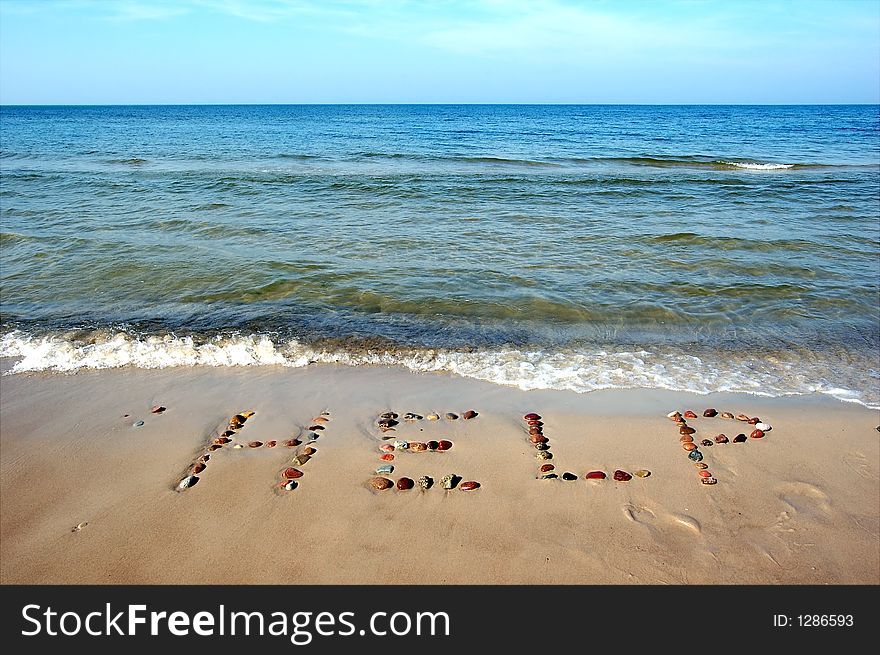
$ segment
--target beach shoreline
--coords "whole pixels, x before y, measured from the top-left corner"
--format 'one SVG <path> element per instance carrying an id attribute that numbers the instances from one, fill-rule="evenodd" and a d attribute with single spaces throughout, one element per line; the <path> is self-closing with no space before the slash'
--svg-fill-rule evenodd
<path id="1" fill-rule="evenodd" d="M 419 584 L 631 584 L 877 584 L 880 580 L 880 434 L 880 412 L 823 396 L 766 397 L 726 393 L 703 395 L 662 390 L 624 389 L 590 392 L 526 391 L 444 373 L 420 373 L 384 366 L 321 365 L 300 368 L 256 367 L 82 370 L 75 374 L 24 373 L 0 377 L 0 496 L 0 583 Z M 401 421 L 392 437 L 407 440 L 449 439 L 454 445 L 448 452 L 396 452 L 390 478 L 455 475 L 482 484 L 474 492 L 443 488 L 373 491 L 368 483 L 378 466 L 382 437 L 375 423 L 380 412 L 461 413 L 470 408 L 479 413 L 473 420 Z M 698 441 L 724 431 L 730 438 L 753 427 L 734 420 L 701 417 L 707 407 L 760 417 L 774 427 L 762 438 L 701 448 L 705 462 L 719 484 L 703 485 L 666 413 L 694 409 Z M 531 410 L 542 415 L 557 474 L 573 471 L 577 481 L 537 480 L 539 465 L 522 416 Z M 255 412 L 231 443 L 213 452 L 195 487 L 179 491 L 176 486 L 233 415 L 246 410 Z M 300 453 L 313 418 L 330 412 L 295 490 L 282 490 L 280 472 Z M 652 472 L 621 483 L 609 479 L 615 469 Z M 604 470 L 609 480 L 585 481 L 589 470 Z M 296 450 L 282 446 L 283 441 L 298 436 L 303 443 Z M 149 412 L 155 404 L 168 408 L 161 415 Z M 260 448 L 231 447 L 261 441 Z"/>

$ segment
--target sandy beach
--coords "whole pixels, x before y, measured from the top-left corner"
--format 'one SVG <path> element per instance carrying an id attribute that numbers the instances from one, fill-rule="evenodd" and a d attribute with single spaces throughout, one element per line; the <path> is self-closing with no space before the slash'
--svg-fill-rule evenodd
<path id="1" fill-rule="evenodd" d="M 0 577 L 3 583 L 594 583 L 607 584 L 880 583 L 880 507 L 878 411 L 820 396 L 774 398 L 727 394 L 700 395 L 654 390 L 618 390 L 581 394 L 559 391 L 525 391 L 445 374 L 421 374 L 393 368 L 320 365 L 297 369 L 277 367 L 83 371 L 74 375 L 43 372 L 2 376 L 0 418 Z M 396 452 L 390 478 L 455 475 L 482 484 L 474 491 L 427 489 L 373 491 L 368 482 L 380 464 L 382 436 L 412 441 L 448 439 L 455 445 L 447 452 Z M 708 407 L 759 417 L 774 428 L 763 438 L 699 448 L 718 484 L 705 486 L 679 441 L 679 428 L 665 416 L 672 410 L 695 410 L 695 440 L 752 431 L 752 426 L 731 419 L 701 417 Z M 303 436 L 322 411 L 330 414 L 294 491 L 282 491 L 280 473 L 308 443 L 289 449 L 282 441 Z M 575 472 L 577 481 L 537 480 L 539 465 L 522 416 L 529 411 L 541 414 L 557 474 Z M 255 411 L 231 443 L 213 452 L 196 485 L 180 492 L 175 487 L 234 414 Z M 458 414 L 471 409 L 479 414 L 474 420 L 401 421 L 394 432 L 382 434 L 375 423 L 380 412 Z M 650 476 L 617 483 L 610 478 L 614 470 L 650 470 Z M 583 477 L 589 470 L 605 470 L 609 479 L 590 482 Z M 153 405 L 168 407 L 162 414 L 150 414 Z"/>

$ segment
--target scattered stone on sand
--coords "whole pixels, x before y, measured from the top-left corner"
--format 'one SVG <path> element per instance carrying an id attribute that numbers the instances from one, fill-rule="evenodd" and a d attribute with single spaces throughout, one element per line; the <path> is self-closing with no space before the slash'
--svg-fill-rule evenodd
<path id="1" fill-rule="evenodd" d="M 198 463 L 193 464 L 189 472 L 193 475 L 200 473 L 206 469 L 206 465 L 200 462 L 196 462 Z"/>
<path id="2" fill-rule="evenodd" d="M 756 424 L 761 422 L 761 419 L 757 417 L 753 417 L 749 419 L 748 423 L 751 425 L 756 425 Z"/>
<path id="3" fill-rule="evenodd" d="M 88 525 L 88 522 L 82 522 L 74 526 L 71 530 L 71 532 L 78 532 Z"/>
<path id="4" fill-rule="evenodd" d="M 288 480 L 287 482 L 283 483 L 282 488 L 287 491 L 291 491 L 296 489 L 298 487 L 298 483 L 294 480 Z"/>
<path id="5" fill-rule="evenodd" d="M 732 413 L 728 412 L 721 412 L 719 417 L 726 419 L 735 419 L 735 417 Z"/>
<path id="6" fill-rule="evenodd" d="M 694 450 L 690 452 L 689 452 L 688 456 L 692 461 L 696 461 L 697 462 L 702 461 L 703 457 L 702 453 L 698 450 Z"/>
<path id="7" fill-rule="evenodd" d="M 481 487 L 480 483 L 476 481 L 465 481 L 459 484 L 459 490 L 466 491 L 475 490 Z"/>
<path id="8" fill-rule="evenodd" d="M 394 465 L 390 464 L 379 465 L 375 471 L 376 475 L 390 475 L 394 469 Z"/>
<path id="9" fill-rule="evenodd" d="M 219 444 L 214 443 L 216 444 L 213 444 L 208 447 L 208 451 L 211 452 L 215 451 L 223 447 Z"/>
<path id="10" fill-rule="evenodd" d="M 700 470 L 698 471 L 698 475 L 703 478 L 707 478 L 712 477 L 712 475 L 710 471 L 703 469 L 705 470 Z"/>
<path id="11" fill-rule="evenodd" d="M 409 449 L 409 442 L 402 440 L 394 440 L 393 443 L 394 448 L 400 451 Z"/>
<path id="12" fill-rule="evenodd" d="M 383 444 L 379 446 L 380 450 L 387 453 L 391 453 L 395 451 L 395 448 L 393 444 Z"/>
<path id="13" fill-rule="evenodd" d="M 478 416 L 477 412 L 473 410 L 467 410 L 462 414 L 462 418 L 465 420 L 470 420 Z"/>
<path id="14" fill-rule="evenodd" d="M 439 445 L 437 441 L 433 440 L 430 441 L 426 443 L 428 451 L 432 451 L 432 452 L 437 450 Z"/>
<path id="15" fill-rule="evenodd" d="M 686 410 L 683 415 L 685 419 L 693 419 L 697 418 L 697 414 L 690 410 Z"/>
<path id="16" fill-rule="evenodd" d="M 292 462 L 300 466 L 306 464 L 311 458 L 311 456 L 306 454 L 300 454 L 292 459 Z"/>
<path id="17" fill-rule="evenodd" d="M 398 414 L 397 414 L 393 412 L 386 412 L 379 415 L 379 419 L 384 420 L 393 420 L 398 418 Z"/>
<path id="18" fill-rule="evenodd" d="M 723 434 L 719 434 L 714 437 L 714 441 L 718 444 L 724 444 L 729 442 L 729 439 Z"/>
<path id="19" fill-rule="evenodd" d="M 396 429 L 392 427 L 380 427 L 379 430 L 383 433 L 392 432 L 396 432 Z"/>
<path id="20" fill-rule="evenodd" d="M 710 478 L 701 478 L 701 480 L 702 484 L 707 485 L 712 485 L 717 484 L 717 480 L 713 477 L 708 477 Z"/>
<path id="21" fill-rule="evenodd" d="M 744 422 L 748 422 L 750 419 L 750 417 L 744 414 L 739 414 L 734 418 L 737 420 Z"/>
<path id="22" fill-rule="evenodd" d="M 288 467 L 281 472 L 281 477 L 288 479 L 295 479 L 299 478 L 303 476 L 303 472 L 297 469 L 292 467 Z"/>
<path id="23" fill-rule="evenodd" d="M 686 434 L 688 435 L 682 435 L 680 438 L 680 442 L 683 443 L 693 443 L 694 440 L 692 435 Z"/>
<path id="24" fill-rule="evenodd" d="M 678 411 L 674 411 L 669 413 L 668 412 L 667 417 L 671 420 L 675 422 L 679 422 L 682 418 L 682 414 Z"/>
<path id="25" fill-rule="evenodd" d="M 535 450 L 536 449 L 540 451 L 545 451 L 549 449 L 549 445 L 545 442 L 534 443 Z"/>
<path id="26" fill-rule="evenodd" d="M 634 472 L 634 474 L 638 477 L 642 478 L 646 478 L 650 476 L 651 472 L 647 470 L 643 469 L 641 469 Z"/>
<path id="27" fill-rule="evenodd" d="M 703 446 L 710 447 L 714 445 L 714 442 L 708 439 L 704 439 L 699 443 Z"/>
<path id="28" fill-rule="evenodd" d="M 528 414 L 524 415 L 523 419 L 527 421 L 532 420 L 541 420 L 541 416 L 536 413 L 526 413 Z"/>
<path id="29" fill-rule="evenodd" d="M 221 446 L 231 442 L 232 440 L 231 438 L 227 437 L 217 437 L 213 442 L 214 444 L 221 445 Z"/>
<path id="30" fill-rule="evenodd" d="M 381 461 L 389 462 L 394 461 L 395 457 L 392 453 L 386 453 L 380 456 Z"/>
<path id="31" fill-rule="evenodd" d="M 165 407 L 160 405 L 156 405 L 151 408 L 150 412 L 156 414 L 160 414 L 166 411 L 168 409 Z"/>
<path id="32" fill-rule="evenodd" d="M 197 460 L 197 462 L 204 463 L 205 463 L 210 460 L 210 455 L 208 454 L 202 454 Z"/>
<path id="33" fill-rule="evenodd" d="M 698 469 L 704 469 L 708 468 L 708 465 L 703 462 L 694 462 L 694 466 Z"/>
<path id="34" fill-rule="evenodd" d="M 710 408 L 703 411 L 703 417 L 714 417 L 718 414 L 717 410 L 713 408 Z"/>
<path id="35" fill-rule="evenodd" d="M 439 451 L 447 451 L 453 447 L 453 442 L 446 440 L 441 440 L 438 442 L 437 449 Z"/>
<path id="36" fill-rule="evenodd" d="M 269 440 L 271 441 L 267 441 L 265 445 L 266 445 L 267 448 L 274 448 L 277 444 L 277 442 L 273 440 Z"/>
<path id="37" fill-rule="evenodd" d="M 544 450 L 546 451 L 538 451 L 535 456 L 537 460 L 548 460 L 552 459 L 552 455 L 550 451 Z"/>
<path id="38" fill-rule="evenodd" d="M 325 430 L 325 427 L 321 425 L 313 425 L 308 428 L 309 431 L 321 431 Z"/>
<path id="39" fill-rule="evenodd" d="M 144 421 L 141 420 L 134 423 L 133 423 L 132 427 L 140 427 L 144 425 Z"/>
<path id="40" fill-rule="evenodd" d="M 741 433 L 737 435 L 736 435 L 733 440 L 734 443 L 742 443 L 746 441 L 747 439 L 746 435 L 742 433 Z"/>
<path id="41" fill-rule="evenodd" d="M 243 449 L 244 447 L 244 445 L 239 443 L 240 444 L 235 444 L 233 447 L 233 449 Z"/>
<path id="42" fill-rule="evenodd" d="M 697 431 L 695 429 L 689 426 L 682 426 L 680 429 L 680 434 L 693 434 Z"/>
<path id="43" fill-rule="evenodd" d="M 392 419 L 381 419 L 376 423 L 380 429 L 384 431 L 389 430 L 394 428 L 394 426 L 398 425 L 398 422 Z"/>
<path id="44" fill-rule="evenodd" d="M 749 436 L 754 439 L 759 439 L 764 437 L 765 435 L 764 431 L 763 431 L 759 429 L 756 429 L 751 432 Z"/>
<path id="45" fill-rule="evenodd" d="M 545 480 L 553 480 L 558 479 L 558 475 L 555 473 L 549 473 L 545 474 L 541 474 L 538 479 Z"/>
<path id="46" fill-rule="evenodd" d="M 414 442 L 409 442 L 409 450 L 415 452 L 423 452 L 427 450 L 427 444 L 422 442 L 412 441 Z"/>
<path id="47" fill-rule="evenodd" d="M 578 479 L 577 475 L 570 472 L 564 472 L 562 475 L 562 479 L 566 481 L 574 481 Z"/>
<path id="48" fill-rule="evenodd" d="M 450 412 L 445 414 L 445 418 L 448 420 L 457 420 L 458 416 L 455 414 Z"/>
<path id="49" fill-rule="evenodd" d="M 459 479 L 457 475 L 453 474 L 447 474 L 442 477 L 439 482 L 442 488 L 449 490 L 455 487 Z"/>
<path id="50" fill-rule="evenodd" d="M 248 443 L 248 446 L 252 448 L 257 448 L 262 447 L 263 443 L 259 441 L 252 441 Z"/>
<path id="51" fill-rule="evenodd" d="M 396 486 L 398 490 L 408 490 L 413 488 L 414 484 L 413 480 L 407 477 L 402 477 L 397 481 Z"/>
<path id="52" fill-rule="evenodd" d="M 614 481 L 628 481 L 632 479 L 632 475 L 624 471 L 618 469 L 614 471 L 613 476 Z"/>
<path id="53" fill-rule="evenodd" d="M 544 473 L 555 470 L 555 466 L 552 464 L 545 464 L 540 466 L 540 472 Z"/>
<path id="54" fill-rule="evenodd" d="M 181 490 L 189 488 L 193 486 L 198 482 L 199 478 L 195 475 L 191 475 L 184 478 L 179 482 L 178 487 Z"/>
<path id="55" fill-rule="evenodd" d="M 768 424 L 761 422 L 759 422 L 754 425 L 755 429 L 761 430 L 762 431 L 766 433 L 767 432 L 773 429 L 772 428 L 769 424 Z"/>
<path id="56" fill-rule="evenodd" d="M 392 487 L 394 483 L 390 480 L 386 478 L 380 477 L 374 477 L 370 479 L 369 483 L 372 488 L 379 491 L 388 489 Z"/>
<path id="57" fill-rule="evenodd" d="M 436 421 L 440 419 L 439 415 L 435 413 L 431 413 L 426 416 L 427 420 L 432 421 Z"/>
<path id="58" fill-rule="evenodd" d="M 433 484 L 433 479 L 429 476 L 422 476 L 418 478 L 417 483 L 424 489 L 430 489 Z"/>
<path id="59" fill-rule="evenodd" d="M 319 416 L 314 418 L 313 419 L 313 423 L 325 423 L 329 422 L 330 419 L 324 416 Z"/>
<path id="60" fill-rule="evenodd" d="M 307 447 L 303 449 L 302 453 L 306 455 L 314 455 L 317 451 L 315 448 L 311 447 Z"/>
<path id="61" fill-rule="evenodd" d="M 283 445 L 288 448 L 295 447 L 301 444 L 300 440 L 298 439 L 289 439 L 284 442 Z"/>
<path id="62" fill-rule="evenodd" d="M 548 438 L 543 435 L 537 434 L 531 435 L 529 439 L 533 444 L 546 443 L 548 442 Z"/>
<path id="63" fill-rule="evenodd" d="M 602 471 L 590 471 L 585 475 L 585 479 L 598 480 L 602 480 L 606 478 L 606 474 Z"/>
<path id="64" fill-rule="evenodd" d="M 528 431 L 530 435 L 539 435 L 543 434 L 543 431 L 541 427 L 537 426 L 531 426 Z"/>
<path id="65" fill-rule="evenodd" d="M 683 444 L 683 449 L 686 451 L 693 451 L 698 447 L 692 442 L 687 442 Z"/>
<path id="66" fill-rule="evenodd" d="M 423 416 L 410 412 L 408 412 L 404 414 L 403 419 L 406 421 L 415 421 L 422 420 Z"/>

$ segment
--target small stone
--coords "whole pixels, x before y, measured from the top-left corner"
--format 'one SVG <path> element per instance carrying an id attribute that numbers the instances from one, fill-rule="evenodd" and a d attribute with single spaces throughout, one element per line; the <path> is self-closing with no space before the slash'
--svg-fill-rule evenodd
<path id="1" fill-rule="evenodd" d="M 157 405 L 152 407 L 150 411 L 155 414 L 160 414 L 164 412 L 167 408 L 163 406 L 159 405 Z"/>
<path id="2" fill-rule="evenodd" d="M 303 476 L 303 472 L 293 467 L 285 468 L 281 473 L 281 477 L 287 479 L 295 479 L 299 478 Z"/>
<path id="3" fill-rule="evenodd" d="M 462 418 L 465 420 L 470 420 L 477 417 L 478 415 L 477 411 L 472 410 L 468 410 L 463 413 Z"/>
<path id="4" fill-rule="evenodd" d="M 274 448 L 277 444 L 277 442 L 273 440 L 269 440 L 271 441 L 267 441 L 265 445 L 266 445 L 267 448 Z"/>
<path id="5" fill-rule="evenodd" d="M 756 417 L 753 417 L 748 420 L 748 423 L 752 425 L 756 425 L 757 423 L 761 422 L 760 418 Z"/>
<path id="6" fill-rule="evenodd" d="M 714 408 L 710 408 L 703 411 L 703 417 L 713 417 L 717 416 L 718 412 Z"/>
<path id="7" fill-rule="evenodd" d="M 439 445 L 437 441 L 433 440 L 431 440 L 426 444 L 429 451 L 433 451 L 432 452 L 437 450 Z"/>
<path id="8" fill-rule="evenodd" d="M 206 465 L 204 463 L 198 462 L 191 466 L 190 471 L 192 475 L 198 474 L 206 469 Z"/>
<path id="9" fill-rule="evenodd" d="M 547 443 L 548 441 L 547 437 L 539 434 L 534 435 L 530 435 L 529 440 L 531 443 L 536 444 L 543 443 Z"/>
<path id="10" fill-rule="evenodd" d="M 708 465 L 703 462 L 694 462 L 694 466 L 698 469 L 704 469 L 708 468 Z"/>
<path id="11" fill-rule="evenodd" d="M 543 422 L 538 420 L 531 420 L 526 422 L 529 427 L 541 427 L 543 426 Z"/>
<path id="12" fill-rule="evenodd" d="M 245 420 L 253 416 L 256 412 L 252 410 L 248 410 L 248 411 L 241 412 L 240 415 Z"/>
<path id="13" fill-rule="evenodd" d="M 464 481 L 459 485 L 459 489 L 463 491 L 477 490 L 481 486 L 479 482 L 473 481 Z"/>
<path id="14" fill-rule="evenodd" d="M 71 530 L 71 532 L 78 532 L 88 525 L 88 522 L 82 522 L 74 526 Z"/>
<path id="15" fill-rule="evenodd" d="M 529 413 L 525 415 L 524 415 L 523 419 L 527 421 L 532 420 L 541 420 L 541 416 L 536 413 Z"/>
<path id="16" fill-rule="evenodd" d="M 252 441 L 248 443 L 248 446 L 252 448 L 257 448 L 262 447 L 263 443 L 259 441 Z"/>
<path id="17" fill-rule="evenodd" d="M 292 462 L 296 464 L 301 466 L 308 462 L 311 458 L 311 456 L 304 454 L 300 454 L 293 458 Z"/>
<path id="18" fill-rule="evenodd" d="M 325 430 L 325 427 L 321 425 L 313 425 L 308 428 L 308 430 L 313 431 L 321 431 Z"/>
<path id="19" fill-rule="evenodd" d="M 296 489 L 298 487 L 298 483 L 294 480 L 289 480 L 285 483 L 283 483 L 283 489 L 287 491 L 291 491 Z"/>
<path id="20" fill-rule="evenodd" d="M 410 447 L 409 446 L 408 442 L 403 440 L 395 440 L 393 443 L 394 448 L 401 451 L 406 450 Z"/>
<path id="21" fill-rule="evenodd" d="M 239 443 L 240 444 L 236 444 L 232 447 L 235 449 L 243 449 L 244 447 L 244 445 Z"/>
<path id="22" fill-rule="evenodd" d="M 602 471 L 590 471 L 585 475 L 585 479 L 600 480 L 604 479 L 608 476 Z"/>
<path id="23" fill-rule="evenodd" d="M 711 477 L 707 478 L 701 478 L 701 480 L 702 484 L 709 485 L 713 485 L 717 483 L 717 479 L 713 478 L 714 477 Z"/>
<path id="24" fill-rule="evenodd" d="M 728 412 L 721 412 L 721 415 L 720 413 L 721 418 L 730 419 L 735 419 L 735 417 L 732 413 Z"/>
<path id="25" fill-rule="evenodd" d="M 674 411 L 667 414 L 667 417 L 676 422 L 680 421 L 682 417 L 679 411 Z"/>
<path id="26" fill-rule="evenodd" d="M 219 437 L 215 439 L 213 443 L 221 446 L 231 442 L 233 440 L 228 437 Z"/>
<path id="27" fill-rule="evenodd" d="M 769 424 L 768 424 L 761 422 L 757 422 L 754 427 L 757 429 L 762 431 L 766 433 L 767 432 L 773 429 L 772 428 Z"/>
<path id="28" fill-rule="evenodd" d="M 211 452 L 215 451 L 223 447 L 222 446 L 222 445 L 217 444 L 213 444 L 208 447 L 208 451 Z"/>
<path id="29" fill-rule="evenodd" d="M 543 431 L 541 427 L 537 426 L 534 426 L 529 428 L 529 434 L 532 435 L 539 435 L 543 434 Z"/>
<path id="30" fill-rule="evenodd" d="M 556 468 L 553 464 L 545 464 L 540 467 L 540 472 L 544 473 L 552 471 Z"/>
<path id="31" fill-rule="evenodd" d="M 537 460 L 548 460 L 552 459 L 552 454 L 548 451 L 538 451 L 535 456 Z"/>
<path id="32" fill-rule="evenodd" d="M 423 417 L 420 415 L 414 413 L 408 412 L 404 415 L 403 419 L 407 421 L 414 421 L 421 420 Z"/>
<path id="33" fill-rule="evenodd" d="M 444 415 L 447 420 L 457 420 L 458 418 L 457 414 L 452 413 L 448 413 Z"/>
<path id="34" fill-rule="evenodd" d="M 205 463 L 210 460 L 210 455 L 208 454 L 204 454 L 199 457 L 197 461 L 200 463 Z"/>
<path id="35" fill-rule="evenodd" d="M 754 429 L 750 434 L 750 437 L 754 439 L 758 439 L 762 438 L 766 435 L 765 434 L 762 430 L 758 429 Z"/>
<path id="36" fill-rule="evenodd" d="M 438 442 L 437 449 L 439 451 L 445 451 L 451 449 L 453 446 L 453 442 L 446 440 L 441 440 Z"/>
<path id="37" fill-rule="evenodd" d="M 620 470 L 615 470 L 613 475 L 613 479 L 617 481 L 628 481 L 632 479 L 632 475 L 624 471 Z"/>
<path id="38" fill-rule="evenodd" d="M 398 480 L 396 485 L 398 490 L 408 490 L 413 488 L 414 484 L 413 480 L 407 477 L 403 477 Z"/>
<path id="39" fill-rule="evenodd" d="M 694 451 L 697 447 L 694 443 L 690 442 L 688 442 L 683 444 L 683 449 L 686 451 Z"/>
<path id="40" fill-rule="evenodd" d="M 554 479 L 558 479 L 558 475 L 554 473 L 546 473 L 548 474 L 544 474 L 540 475 L 538 479 L 547 480 Z"/>
<path id="41" fill-rule="evenodd" d="M 431 413 L 426 416 L 427 420 L 432 421 L 436 421 L 440 419 L 439 415 L 435 413 Z"/>
<path id="42" fill-rule="evenodd" d="M 142 421 L 138 421 L 133 424 L 133 427 L 140 427 L 144 425 L 144 421 L 140 420 Z"/>
<path id="43" fill-rule="evenodd" d="M 728 438 L 724 434 L 720 434 L 716 436 L 715 435 L 714 439 L 717 444 L 724 444 L 729 442 Z"/>
<path id="44" fill-rule="evenodd" d="M 688 426 L 682 426 L 680 429 L 680 434 L 693 434 L 697 431 L 693 428 Z"/>
<path id="45" fill-rule="evenodd" d="M 391 453 L 395 451 L 395 447 L 391 444 L 384 444 L 380 445 L 380 450 L 387 453 Z"/>
<path id="46" fill-rule="evenodd" d="M 235 432 L 230 430 L 227 430 L 221 434 L 221 437 L 233 437 L 235 436 Z"/>
<path id="47" fill-rule="evenodd" d="M 374 477 L 370 479 L 369 484 L 376 490 L 386 490 L 392 487 L 394 483 L 386 478 L 380 477 Z"/>
<path id="48" fill-rule="evenodd" d="M 398 418 L 397 414 L 393 412 L 386 412 L 379 415 L 379 419 L 384 420 L 393 420 Z"/>
<path id="49" fill-rule="evenodd" d="M 702 453 L 698 450 L 694 450 L 690 452 L 689 451 L 688 457 L 693 461 L 699 462 L 702 461 L 703 457 Z"/>
<path id="50" fill-rule="evenodd" d="M 694 440 L 692 435 L 682 435 L 680 438 L 680 442 L 685 443 L 693 443 Z"/>
<path id="51" fill-rule="evenodd" d="M 651 472 L 647 470 L 642 469 L 641 470 L 637 470 L 634 474 L 639 477 L 641 478 L 645 478 L 651 476 Z"/>
<path id="52" fill-rule="evenodd" d="M 448 490 L 454 488 L 458 479 L 457 475 L 451 474 L 447 474 L 440 479 L 440 483 L 443 488 Z"/>
<path id="53" fill-rule="evenodd" d="M 747 422 L 750 420 L 750 417 L 744 414 L 738 414 L 735 418 L 740 421 Z"/>
<path id="54" fill-rule="evenodd" d="M 284 442 L 283 445 L 289 448 L 298 446 L 301 442 L 297 439 L 289 439 Z"/>
<path id="55" fill-rule="evenodd" d="M 549 445 L 545 442 L 540 442 L 542 443 L 538 443 L 534 444 L 535 449 L 536 449 L 540 451 L 545 451 L 549 449 Z"/>
<path id="56" fill-rule="evenodd" d="M 315 448 L 311 447 L 307 447 L 303 449 L 302 453 L 306 455 L 312 455 L 316 453 L 317 452 Z"/>
<path id="57" fill-rule="evenodd" d="M 566 472 L 562 474 L 562 479 L 566 481 L 574 481 L 578 479 L 578 476 L 570 472 Z"/>
<path id="58" fill-rule="evenodd" d="M 714 442 L 708 439 L 704 439 L 699 443 L 703 446 L 705 446 L 709 447 L 714 445 Z"/>
<path id="59" fill-rule="evenodd" d="M 394 461 L 395 457 L 393 454 L 387 453 L 380 456 L 380 460 L 383 461 L 389 462 Z"/>
<path id="60" fill-rule="evenodd" d="M 712 474 L 707 470 L 700 470 L 698 473 L 699 476 L 703 478 L 707 478 L 712 477 Z"/>
<path id="61" fill-rule="evenodd" d="M 320 416 L 313 418 L 313 422 L 316 423 L 325 423 L 330 422 L 328 418 L 324 416 Z"/>
<path id="62" fill-rule="evenodd" d="M 374 471 L 378 475 L 390 475 L 393 471 L 395 467 L 391 464 L 385 464 L 380 466 Z"/>
<path id="63" fill-rule="evenodd" d="M 683 415 L 685 419 L 693 419 L 697 418 L 697 415 L 692 411 L 690 410 L 686 410 Z"/>
<path id="64" fill-rule="evenodd" d="M 409 442 L 409 450 L 416 452 L 423 452 L 427 450 L 427 444 L 422 442 Z"/>
<path id="65" fill-rule="evenodd" d="M 424 489 L 430 489 L 433 484 L 433 479 L 428 476 L 422 476 L 418 478 L 417 483 Z"/>
<path id="66" fill-rule="evenodd" d="M 735 438 L 734 436 L 733 442 L 736 443 L 742 443 L 746 441 L 747 439 L 745 434 L 740 433 Z"/>
<path id="67" fill-rule="evenodd" d="M 189 488 L 193 486 L 198 482 L 199 478 L 193 474 L 182 479 L 178 485 L 178 489 L 182 489 L 181 490 Z"/>

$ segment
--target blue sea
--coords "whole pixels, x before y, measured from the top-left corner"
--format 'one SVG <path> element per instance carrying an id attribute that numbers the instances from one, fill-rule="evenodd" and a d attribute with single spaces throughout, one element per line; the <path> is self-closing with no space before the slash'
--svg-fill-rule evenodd
<path id="1" fill-rule="evenodd" d="M 424 371 L 445 371 L 527 389 L 663 388 L 701 392 L 739 391 L 776 396 L 819 392 L 878 408 L 880 404 L 880 117 L 878 106 L 476 106 L 472 105 L 274 106 L 0 106 L 0 355 L 17 358 L 13 372 L 133 366 L 301 366 L 329 361 L 361 366 L 387 363 Z"/>

